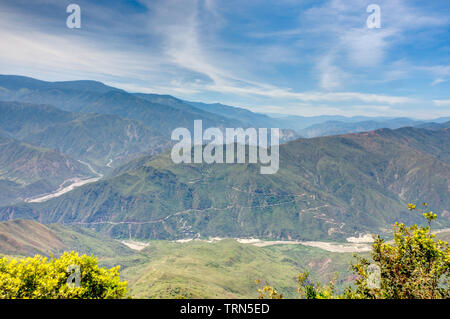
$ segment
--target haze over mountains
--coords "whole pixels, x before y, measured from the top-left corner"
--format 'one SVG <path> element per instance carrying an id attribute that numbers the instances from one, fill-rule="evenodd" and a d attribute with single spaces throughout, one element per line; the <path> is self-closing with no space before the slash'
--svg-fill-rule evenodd
<path id="1" fill-rule="evenodd" d="M 130 93 L 92 81 L 46 82 L 24 77 L 0 75 L 0 190 L 0 221 L 22 218 L 94 228 L 114 238 L 175 239 L 200 236 L 255 237 L 274 239 L 341 240 L 359 233 L 384 231 L 393 221 L 418 221 L 405 207 L 408 201 L 426 201 L 440 216 L 440 227 L 449 226 L 450 135 L 448 117 L 428 122 L 408 119 L 325 116 L 318 117 L 270 116 L 231 106 L 184 101 L 168 95 Z M 203 127 L 278 127 L 283 129 L 280 150 L 280 170 L 275 175 L 260 175 L 258 164 L 189 164 L 175 165 L 169 157 L 170 135 L 174 128 L 185 127 L 191 130 L 195 119 L 203 119 Z M 91 168 L 104 175 L 102 179 L 41 203 L 23 203 L 25 198 L 55 191 L 75 179 L 88 179 L 95 175 Z"/>
<path id="2" fill-rule="evenodd" d="M 333 121 L 352 123 L 357 127 L 359 122 L 376 121 L 376 128 L 397 128 L 426 122 L 402 118 L 398 119 L 380 117 L 376 118 L 360 116 L 350 117 L 325 115 L 321 116 L 306 117 L 289 115 L 276 115 L 270 116 L 263 114 L 252 112 L 246 109 L 215 103 L 211 104 L 196 102 L 184 101 L 168 95 L 131 93 L 93 81 L 46 82 L 22 76 L 0 75 L 0 100 L 7 101 L 17 101 L 30 103 L 51 105 L 70 112 L 112 114 L 140 121 L 163 134 L 170 133 L 175 127 L 183 127 L 192 128 L 194 119 L 202 119 L 205 127 L 276 127 L 298 132 L 312 125 Z M 449 118 L 439 118 L 428 122 L 442 123 L 450 120 Z M 351 128 L 347 128 L 344 133 L 348 133 Z M 326 132 L 322 135 L 333 135 Z"/>

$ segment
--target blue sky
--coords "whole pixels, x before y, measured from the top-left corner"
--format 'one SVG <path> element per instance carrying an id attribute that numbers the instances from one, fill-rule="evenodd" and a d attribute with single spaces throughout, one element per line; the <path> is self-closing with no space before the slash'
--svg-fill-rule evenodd
<path id="1" fill-rule="evenodd" d="M 450 115 L 450 1 L 354 0 L 279 0 L 275 1 L 195 0 L 84 1 L 36 0 L 32 2 L 23 0 L 8 1 L 0 0 L 0 73 L 26 75 L 50 81 L 84 79 L 98 80 L 130 91 L 170 94 L 184 99 L 207 102 L 216 102 L 249 108 L 254 111 L 293 114 L 308 116 L 326 114 L 381 116 L 405 116 L 419 118 L 431 118 Z M 81 29 L 69 29 L 66 25 L 66 6 L 76 2 L 81 8 Z M 369 29 L 366 24 L 367 16 L 366 7 L 375 3 L 381 7 L 381 28 Z"/>

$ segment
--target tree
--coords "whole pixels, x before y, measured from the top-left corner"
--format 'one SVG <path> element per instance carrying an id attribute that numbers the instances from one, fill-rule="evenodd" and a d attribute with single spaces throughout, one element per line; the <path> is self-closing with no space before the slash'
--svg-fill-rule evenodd
<path id="1" fill-rule="evenodd" d="M 376 237 L 371 254 L 372 263 L 366 258 L 357 257 L 357 262 L 352 265 L 352 269 L 358 276 L 355 283 L 357 288 L 348 287 L 343 295 L 347 298 L 377 298 L 404 299 L 419 298 L 423 299 L 450 298 L 449 284 L 450 250 L 448 243 L 441 240 L 437 240 L 431 232 L 431 221 L 437 218 L 436 214 L 427 210 L 427 204 L 423 203 L 424 209 L 417 209 L 415 204 L 409 204 L 408 207 L 411 211 L 418 210 L 422 212 L 427 221 L 428 226 L 424 227 L 414 225 L 409 227 L 401 223 L 395 223 L 393 233 L 394 237 L 392 243 L 387 242 L 379 236 Z M 371 264 L 375 264 L 380 270 L 380 276 L 379 287 L 369 287 L 368 282 L 369 275 L 368 268 Z"/>
<path id="2" fill-rule="evenodd" d="M 259 296 L 258 294 L 258 299 L 283 299 L 283 295 L 278 293 L 276 289 L 266 284 L 264 284 L 259 280 L 255 280 L 255 281 L 258 286 L 258 290 Z"/>
<path id="3" fill-rule="evenodd" d="M 121 298 L 125 296 L 127 292 L 127 283 L 120 281 L 119 274 L 120 266 L 109 269 L 99 267 L 96 257 L 84 255 L 80 256 L 74 252 L 69 253 L 65 252 L 61 257 L 57 258 L 51 257 L 50 259 L 38 255 L 20 260 L 4 258 L 0 258 L 0 298 L 45 299 L 53 298 L 58 299 L 86 298 L 87 299 L 106 299 Z M 73 271 L 79 270 L 79 286 L 72 284 L 68 279 L 74 277 Z"/>
<path id="4" fill-rule="evenodd" d="M 324 286 L 320 283 L 312 283 L 309 279 L 309 272 L 303 272 L 298 275 L 298 290 L 300 298 L 309 299 L 331 299 L 339 297 L 335 293 L 335 283 L 337 279 L 337 273 L 333 280 L 329 282 L 329 284 Z"/>
<path id="5" fill-rule="evenodd" d="M 329 286 L 324 286 L 319 283 L 314 284 L 309 281 L 307 272 L 301 273 L 298 278 L 299 286 L 298 290 L 301 298 L 312 299 L 336 298 L 357 299 L 407 299 L 418 298 L 425 299 L 450 298 L 450 248 L 447 242 L 437 239 L 431 232 L 431 222 L 437 218 L 436 214 L 426 208 L 428 206 L 425 202 L 420 210 L 413 204 L 408 205 L 409 210 L 422 212 L 427 221 L 427 227 L 415 225 L 409 227 L 401 223 L 395 223 L 393 227 L 393 242 L 388 242 L 377 235 L 372 246 L 371 259 L 356 256 L 356 262 L 351 264 L 351 268 L 357 276 L 353 284 L 345 289 L 344 293 L 340 295 L 334 292 L 334 284 L 337 278 L 330 282 Z M 265 291 L 271 291 L 272 287 L 268 287 Z M 260 297 L 265 297 L 265 295 L 260 292 Z M 376 278 L 374 285 L 373 274 Z M 378 271 L 374 274 L 373 269 Z"/>

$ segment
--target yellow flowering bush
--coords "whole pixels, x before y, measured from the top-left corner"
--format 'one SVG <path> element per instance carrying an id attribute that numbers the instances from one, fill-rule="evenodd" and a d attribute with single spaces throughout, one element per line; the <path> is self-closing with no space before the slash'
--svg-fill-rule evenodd
<path id="1" fill-rule="evenodd" d="M 0 298 L 43 299 L 55 298 L 64 299 L 82 298 L 87 299 L 121 298 L 125 296 L 127 292 L 127 283 L 120 281 L 119 274 L 120 266 L 109 269 L 99 267 L 95 257 L 84 255 L 80 256 L 74 252 L 69 253 L 67 252 L 58 258 L 49 258 L 38 255 L 31 257 L 18 260 L 5 258 L 0 258 Z M 68 280 L 72 273 L 70 270 L 74 266 L 79 269 L 79 286 L 68 284 Z"/>
<path id="2" fill-rule="evenodd" d="M 335 294 L 334 287 L 337 277 L 327 286 L 323 286 L 319 283 L 313 283 L 308 279 L 309 275 L 306 271 L 299 274 L 298 278 L 300 298 L 313 299 L 331 299 L 335 298 L 356 299 L 427 299 L 450 298 L 450 248 L 448 242 L 437 240 L 435 235 L 431 233 L 431 221 L 437 218 L 436 214 L 427 209 L 427 204 L 423 202 L 423 209 L 418 209 L 416 205 L 410 203 L 408 207 L 410 211 L 421 211 L 429 224 L 425 227 L 414 225 L 409 227 L 402 223 L 395 223 L 393 229 L 393 240 L 388 242 L 377 236 L 373 244 L 370 259 L 356 256 L 356 262 L 350 266 L 357 276 L 353 284 L 346 289 L 343 294 Z M 265 287 L 263 291 L 259 288 L 260 298 L 270 298 L 274 294 L 279 295 L 273 287 Z"/>

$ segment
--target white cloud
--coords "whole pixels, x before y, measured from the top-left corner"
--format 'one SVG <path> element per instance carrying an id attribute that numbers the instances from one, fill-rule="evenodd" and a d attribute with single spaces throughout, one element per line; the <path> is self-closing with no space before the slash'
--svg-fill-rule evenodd
<path id="1" fill-rule="evenodd" d="M 433 100 L 434 104 L 440 107 L 445 107 L 450 106 L 450 99 L 448 100 Z"/>
<path id="2" fill-rule="evenodd" d="M 353 113 L 377 112 L 389 114 L 388 106 L 399 106 L 418 101 L 407 96 L 392 94 L 375 94 L 359 92 L 360 70 L 376 68 L 383 78 L 392 79 L 405 77 L 408 69 L 408 63 L 387 63 L 388 52 L 403 31 L 417 26 L 443 24 L 442 20 L 435 17 L 418 16 L 417 12 L 406 9 L 399 1 L 383 2 L 382 9 L 388 16 L 382 20 L 382 26 L 392 24 L 392 28 L 376 30 L 364 28 L 367 15 L 364 3 L 334 0 L 306 12 L 306 29 L 303 24 L 296 28 L 249 35 L 270 40 L 253 44 L 230 43 L 219 36 L 221 29 L 226 23 L 216 0 L 184 0 L 183 5 L 173 0 L 141 0 L 148 8 L 148 15 L 144 21 L 142 15 L 129 30 L 121 23 L 120 35 L 134 35 L 139 31 L 138 45 L 124 36 L 115 36 L 118 27 L 107 37 L 115 42 L 99 41 L 103 34 L 94 34 L 56 31 L 52 34 L 28 24 L 29 19 L 22 19 L 18 16 L 4 15 L 0 21 L 0 37 L 2 41 L 0 53 L 0 73 L 19 73 L 49 79 L 62 79 L 87 78 L 99 80 L 133 91 L 173 94 L 186 98 L 191 96 L 212 95 L 244 101 L 238 104 L 257 106 L 271 104 L 273 108 L 282 108 L 289 103 L 303 104 L 301 111 L 308 112 L 316 105 L 315 111 L 338 114 L 342 112 Z M 296 65 L 301 64 L 315 71 L 304 80 L 314 83 L 306 90 L 295 83 L 296 78 L 287 72 L 283 75 L 288 80 L 280 82 L 263 73 L 268 70 L 276 70 L 280 63 Z M 435 85 L 450 75 L 450 66 L 435 66 L 423 70 L 436 76 Z M 101 21 L 107 21 L 110 15 L 117 16 L 109 9 L 101 13 Z M 303 44 L 299 45 L 292 37 L 302 37 Z M 338 103 L 360 106 L 347 109 Z M 280 83 L 292 83 L 292 88 Z"/>
<path id="3" fill-rule="evenodd" d="M 446 82 L 450 76 L 450 65 L 434 65 L 436 66 L 421 67 L 417 67 L 417 69 L 425 71 L 431 74 L 435 77 L 435 80 L 430 85 L 434 86 L 440 83 Z"/>
<path id="4" fill-rule="evenodd" d="M 320 87 L 326 90 L 331 90 L 340 88 L 345 80 L 348 76 L 347 74 L 333 63 L 331 55 L 329 55 L 322 58 L 318 64 L 317 69 L 319 73 L 320 79 Z"/>

